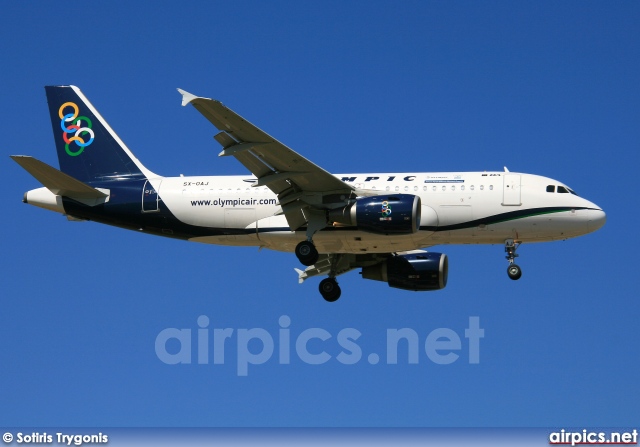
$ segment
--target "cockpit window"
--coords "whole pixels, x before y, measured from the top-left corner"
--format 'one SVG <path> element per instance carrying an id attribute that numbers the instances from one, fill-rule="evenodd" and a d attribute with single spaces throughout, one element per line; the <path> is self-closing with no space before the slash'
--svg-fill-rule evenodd
<path id="1" fill-rule="evenodd" d="M 574 195 L 579 196 L 578 195 L 575 191 L 568 187 L 558 185 L 557 188 L 557 193 L 570 193 Z M 556 185 L 549 185 L 545 188 L 547 192 L 552 193 L 556 192 Z"/>

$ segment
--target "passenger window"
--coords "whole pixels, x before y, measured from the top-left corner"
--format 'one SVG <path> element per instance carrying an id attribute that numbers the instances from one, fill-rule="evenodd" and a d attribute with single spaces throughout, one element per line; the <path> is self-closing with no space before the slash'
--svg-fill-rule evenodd
<path id="1" fill-rule="evenodd" d="M 423 191 L 427 191 L 427 186 L 424 186 L 423 189 Z"/>
<path id="2" fill-rule="evenodd" d="M 546 187 L 546 191 L 552 193 L 556 192 L 555 191 L 555 185 L 549 185 Z"/>
<path id="3" fill-rule="evenodd" d="M 388 191 L 390 190 L 390 186 L 386 186 L 385 190 L 386 188 L 386 191 Z"/>
<path id="4" fill-rule="evenodd" d="M 461 185 L 461 191 L 464 191 L 465 190 L 465 186 L 463 185 Z"/>
<path id="5" fill-rule="evenodd" d="M 433 191 L 435 192 L 437 189 L 438 188 L 434 185 L 432 188 Z"/>
<path id="6" fill-rule="evenodd" d="M 446 187 L 444 184 L 442 187 L 442 191 L 446 191 Z"/>
<path id="7" fill-rule="evenodd" d="M 562 186 L 558 186 L 557 191 L 559 193 L 569 193 L 566 188 Z"/>
<path id="8" fill-rule="evenodd" d="M 395 191 L 399 191 L 399 186 L 396 186 L 395 189 Z"/>
<path id="9" fill-rule="evenodd" d="M 408 185 L 407 187 L 406 185 L 404 188 L 405 191 L 408 191 L 409 189 Z"/>
<path id="10" fill-rule="evenodd" d="M 471 191 L 474 191 L 475 187 L 474 189 L 474 185 L 471 185 L 470 188 Z"/>
<path id="11" fill-rule="evenodd" d="M 418 186 L 414 186 L 414 191 L 418 191 Z"/>
<path id="12" fill-rule="evenodd" d="M 452 185 L 451 188 L 452 191 L 455 191 L 455 185 Z"/>
<path id="13" fill-rule="evenodd" d="M 493 190 L 493 185 L 490 185 L 489 188 L 491 190 Z"/>
<path id="14" fill-rule="evenodd" d="M 481 191 L 484 190 L 484 185 L 480 185 L 480 189 Z"/>

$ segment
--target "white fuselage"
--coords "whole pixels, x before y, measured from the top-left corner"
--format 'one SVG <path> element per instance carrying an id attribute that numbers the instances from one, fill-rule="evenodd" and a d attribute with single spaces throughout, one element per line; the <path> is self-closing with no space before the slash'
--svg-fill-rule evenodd
<path id="1" fill-rule="evenodd" d="M 422 210 L 421 230 L 413 234 L 391 236 L 337 227 L 329 231 L 320 231 L 314 237 L 314 242 L 320 253 L 380 253 L 397 252 L 443 244 L 502 244 L 507 239 L 528 242 L 550 241 L 580 236 L 596 230 L 605 223 L 605 214 L 598 206 L 574 194 L 562 183 L 542 176 L 505 172 L 462 172 L 456 173 L 347 174 L 334 175 L 367 195 L 400 193 L 417 195 L 421 198 Z M 293 251 L 296 244 L 305 238 L 305 231 L 291 231 L 274 194 L 266 187 L 252 187 L 250 183 L 256 179 L 249 176 L 156 177 L 149 180 L 158 193 L 158 197 L 177 219 L 186 224 L 209 228 L 256 229 L 248 234 L 194 237 L 192 241 L 211 244 L 260 246 L 280 251 Z M 555 186 L 552 193 L 546 189 L 551 185 Z"/>

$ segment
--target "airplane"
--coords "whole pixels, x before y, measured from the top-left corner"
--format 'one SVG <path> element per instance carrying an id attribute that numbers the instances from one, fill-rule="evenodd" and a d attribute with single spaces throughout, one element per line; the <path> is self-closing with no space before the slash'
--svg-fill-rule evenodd
<path id="1" fill-rule="evenodd" d="M 606 212 L 561 182 L 542 176 L 508 171 L 471 172 L 331 174 L 261 130 L 216 100 L 196 96 L 178 88 L 184 106 L 191 105 L 218 130 L 213 138 L 222 146 L 221 157 L 233 156 L 253 175 L 164 177 L 149 171 L 131 152 L 77 86 L 45 86 L 60 170 L 29 156 L 10 156 L 44 186 L 24 193 L 23 202 L 63 214 L 71 221 L 93 221 L 150 234 L 208 244 L 258 247 L 294 253 L 305 269 L 295 269 L 300 283 L 314 276 L 326 276 L 318 286 L 323 299 L 332 303 L 342 295 L 336 277 L 359 267 L 363 278 L 385 282 L 392 288 L 426 292 L 445 288 L 448 278 L 448 256 L 424 250 L 436 245 L 459 244 L 504 244 L 510 280 L 518 280 L 523 272 L 515 262 L 517 248 L 523 243 L 564 240 L 596 231 L 606 223 Z"/>

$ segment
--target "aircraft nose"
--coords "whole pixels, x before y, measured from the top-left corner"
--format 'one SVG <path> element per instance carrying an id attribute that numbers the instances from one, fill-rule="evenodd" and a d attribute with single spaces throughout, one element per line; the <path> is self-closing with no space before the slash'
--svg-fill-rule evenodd
<path id="1" fill-rule="evenodd" d="M 588 230 L 591 232 L 595 231 L 601 228 L 606 222 L 606 215 L 604 211 L 600 209 L 590 209 L 588 216 Z"/>

